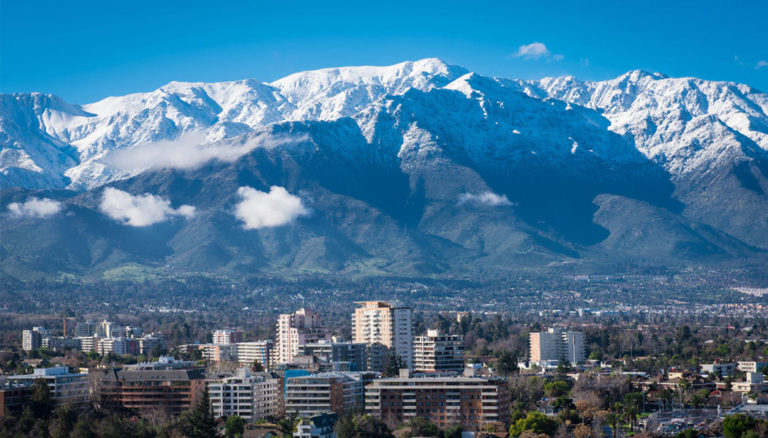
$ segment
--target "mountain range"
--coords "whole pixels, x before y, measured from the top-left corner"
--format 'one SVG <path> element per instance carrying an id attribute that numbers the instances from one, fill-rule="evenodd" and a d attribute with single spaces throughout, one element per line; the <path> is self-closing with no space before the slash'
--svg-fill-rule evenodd
<path id="1" fill-rule="evenodd" d="M 151 92 L 112 97 L 87 105 L 70 104 L 57 96 L 37 93 L 0 95 L 0 222 L 0 267 L 7 278 L 25 279 L 83 276 L 112 278 L 162 272 L 291 275 L 314 274 L 479 277 L 505 275 L 527 269 L 626 270 L 661 267 L 765 265 L 768 238 L 768 95 L 743 84 L 672 77 L 636 70 L 607 81 L 582 81 L 570 76 L 531 81 L 484 77 L 433 58 L 382 67 L 345 67 L 297 73 L 267 84 L 252 80 L 216 83 L 171 83 Z"/>

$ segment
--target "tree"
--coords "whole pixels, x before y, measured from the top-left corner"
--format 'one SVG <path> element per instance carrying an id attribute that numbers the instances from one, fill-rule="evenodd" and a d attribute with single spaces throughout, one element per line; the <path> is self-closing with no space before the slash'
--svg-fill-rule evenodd
<path id="1" fill-rule="evenodd" d="M 682 431 L 675 435 L 675 438 L 698 438 L 699 434 L 696 430 L 692 429 L 687 429 Z"/>
<path id="2" fill-rule="evenodd" d="M 733 414 L 725 417 L 723 421 L 723 433 L 725 438 L 742 438 L 742 435 L 746 432 L 752 429 L 755 425 L 755 420 L 747 415 L 745 414 Z"/>
<path id="3" fill-rule="evenodd" d="M 505 350 L 501 354 L 498 359 L 496 365 L 496 370 L 499 375 L 504 376 L 508 376 L 519 371 L 517 363 L 517 355 Z"/>
<path id="4" fill-rule="evenodd" d="M 384 422 L 377 418 L 372 416 L 357 414 L 349 414 L 342 417 L 337 423 L 335 427 L 335 432 L 338 438 L 393 438 L 392 434 Z"/>
<path id="5" fill-rule="evenodd" d="M 441 437 L 441 431 L 437 425 L 428 421 L 422 417 L 414 417 L 408 424 L 411 430 L 410 436 L 429 437 Z"/>
<path id="6" fill-rule="evenodd" d="M 386 361 L 385 368 L 384 372 L 385 376 L 390 377 L 398 376 L 400 369 L 406 368 L 408 366 L 403 359 L 398 355 L 394 353 L 388 353 L 386 357 Z"/>
<path id="7" fill-rule="evenodd" d="M 55 406 L 55 402 L 50 388 L 44 379 L 36 379 L 34 383 L 30 406 L 33 414 L 37 419 L 47 420 L 51 415 Z"/>
<path id="8" fill-rule="evenodd" d="M 188 438 L 211 438 L 216 437 L 216 427 L 215 422 L 211 408 L 209 394 L 207 388 L 203 392 L 200 399 L 195 407 L 185 415 L 181 425 L 181 433 Z"/>
<path id="9" fill-rule="evenodd" d="M 509 428 L 509 433 L 511 437 L 519 437 L 525 431 L 530 431 L 536 434 L 540 434 L 553 435 L 557 430 L 558 426 L 558 422 L 539 412 L 529 412 L 525 418 L 519 420 Z"/>
<path id="10" fill-rule="evenodd" d="M 63 405 L 56 409 L 54 420 L 53 418 L 49 428 L 49 433 L 51 438 L 68 438 L 74 427 L 74 424 L 77 418 L 77 415 L 69 405 Z"/>
<path id="11" fill-rule="evenodd" d="M 227 418 L 225 422 L 225 437 L 230 438 L 241 437 L 245 430 L 245 421 L 241 416 L 234 415 Z"/>
<path id="12" fill-rule="evenodd" d="M 94 430 L 94 427 L 90 419 L 85 415 L 80 415 L 77 421 L 74 426 L 71 436 L 71 438 L 96 438 L 97 436 Z"/>
<path id="13" fill-rule="evenodd" d="M 262 364 L 258 360 L 254 360 L 251 366 L 251 370 L 254 372 L 263 372 L 264 370 L 264 368 Z"/>

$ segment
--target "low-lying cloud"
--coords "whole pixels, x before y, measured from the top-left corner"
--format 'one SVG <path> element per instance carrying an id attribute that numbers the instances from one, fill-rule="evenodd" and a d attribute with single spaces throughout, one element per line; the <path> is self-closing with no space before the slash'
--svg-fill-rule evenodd
<path id="1" fill-rule="evenodd" d="M 244 141 L 233 140 L 214 143 L 209 143 L 201 132 L 185 134 L 173 140 L 162 140 L 112 152 L 103 159 L 104 163 L 123 171 L 132 172 L 163 168 L 194 169 L 214 160 L 225 162 L 232 162 L 257 148 L 269 148 L 304 141 L 306 136 L 291 137 L 287 136 L 262 135 L 249 138 Z"/>
<path id="2" fill-rule="evenodd" d="M 122 224 L 137 227 L 143 227 L 166 221 L 175 216 L 181 216 L 187 218 L 194 216 L 195 212 L 195 207 L 188 205 L 183 205 L 176 209 L 172 208 L 170 201 L 158 196 L 147 193 L 140 195 L 134 195 L 121 190 L 109 187 L 104 190 L 99 208 L 106 215 Z"/>
<path id="3" fill-rule="evenodd" d="M 514 205 L 509 200 L 506 195 L 501 195 L 488 191 L 477 193 L 478 194 L 466 193 L 460 195 L 458 203 L 459 205 L 470 204 L 478 206 L 496 207 L 497 206 L 510 206 Z"/>
<path id="4" fill-rule="evenodd" d="M 51 199 L 32 197 L 21 203 L 15 202 L 8 204 L 7 208 L 13 216 L 20 217 L 24 217 L 47 218 L 57 214 L 62 210 L 62 204 L 59 202 Z"/>
<path id="5" fill-rule="evenodd" d="M 239 201 L 235 207 L 234 216 L 243 222 L 243 228 L 247 230 L 285 225 L 301 216 L 310 215 L 310 210 L 304 206 L 300 197 L 290 194 L 285 188 L 278 186 L 271 186 L 269 192 L 263 192 L 247 186 L 243 186 L 238 189 L 237 194 Z"/>

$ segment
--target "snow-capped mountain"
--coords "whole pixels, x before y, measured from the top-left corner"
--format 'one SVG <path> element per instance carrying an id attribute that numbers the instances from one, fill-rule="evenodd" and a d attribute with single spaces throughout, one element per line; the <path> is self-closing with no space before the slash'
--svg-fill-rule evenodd
<path id="1" fill-rule="evenodd" d="M 0 95 L 0 182 L 5 190 L 3 211 L 24 212 L 24 201 L 44 189 L 61 197 L 60 214 L 46 217 L 3 214 L 2 265 L 6 272 L 24 270 L 33 259 L 37 266 L 69 266 L 69 272 L 90 272 L 132 263 L 197 270 L 293 270 L 422 274 L 505 271 L 514 266 L 543 266 L 585 262 L 616 263 L 757 260 L 768 247 L 768 96 L 745 85 L 633 71 L 608 81 L 580 81 L 570 76 L 529 81 L 485 77 L 432 58 L 385 67 L 345 67 L 297 73 L 268 84 L 252 80 L 217 83 L 171 83 L 155 91 L 105 99 L 80 107 L 41 93 Z M 274 186 L 304 201 L 291 225 L 248 231 L 233 218 L 245 186 L 270 194 Z M 141 196 L 169 220 L 145 229 L 127 229 L 102 215 L 106 186 Z M 25 240 L 30 236 L 41 236 L 34 246 Z"/>

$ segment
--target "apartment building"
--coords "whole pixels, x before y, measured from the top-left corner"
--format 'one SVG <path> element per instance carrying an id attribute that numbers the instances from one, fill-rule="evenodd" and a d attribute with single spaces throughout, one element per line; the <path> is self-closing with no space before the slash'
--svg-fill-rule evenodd
<path id="1" fill-rule="evenodd" d="M 357 306 L 352 317 L 352 326 L 353 342 L 358 343 L 364 343 L 372 346 L 370 368 L 376 370 L 383 370 L 382 353 L 386 351 L 395 354 L 401 358 L 409 369 L 413 368 L 413 313 L 411 308 L 381 301 L 356 302 Z M 383 349 L 375 349 L 380 345 Z"/>
<path id="2" fill-rule="evenodd" d="M 232 344 L 242 342 L 243 333 L 240 330 L 226 329 L 213 330 L 212 343 L 217 344 Z"/>
<path id="3" fill-rule="evenodd" d="M 68 367 L 64 366 L 44 368 L 38 368 L 34 370 L 33 374 L 13 375 L 4 377 L 5 381 L 14 385 L 33 385 L 35 380 L 42 379 L 47 383 L 52 393 L 57 405 L 68 404 L 76 406 L 84 404 L 89 401 L 89 388 L 88 373 L 71 373 Z"/>
<path id="4" fill-rule="evenodd" d="M 738 370 L 746 373 L 749 372 L 754 373 L 761 372 L 765 369 L 768 369 L 768 362 L 752 361 L 739 361 L 737 366 Z"/>
<path id="5" fill-rule="evenodd" d="M 50 350 L 55 351 L 62 351 L 66 349 L 81 350 L 82 345 L 80 340 L 78 338 L 74 338 L 55 336 L 51 336 L 43 338 L 42 346 Z"/>
<path id="6" fill-rule="evenodd" d="M 509 394 L 507 382 L 499 378 L 483 378 L 470 375 L 455 377 L 414 377 L 406 370 L 401 370 L 401 377 L 380 379 L 372 382 L 365 388 L 365 412 L 369 415 L 379 418 L 389 424 L 401 424 L 419 416 L 443 428 L 459 425 L 466 431 L 479 431 L 486 423 L 496 422 L 509 423 Z"/>
<path id="7" fill-rule="evenodd" d="M 241 342 L 237 343 L 236 348 L 236 352 L 237 360 L 240 364 L 249 366 L 256 362 L 260 363 L 265 370 L 271 369 L 274 351 L 274 344 L 272 340 L 259 340 L 261 341 Z"/>
<path id="8" fill-rule="evenodd" d="M 94 322 L 90 321 L 85 321 L 87 322 L 82 322 L 78 323 L 75 329 L 75 337 L 92 337 L 96 334 L 98 325 Z"/>
<path id="9" fill-rule="evenodd" d="M 278 416 L 280 403 L 280 383 L 278 378 L 266 373 L 251 373 L 248 367 L 244 367 L 237 370 L 236 375 L 211 378 L 207 382 L 213 412 L 216 417 L 227 417 L 233 415 L 238 415 L 248 422 L 253 422 L 271 416 Z"/>
<path id="10" fill-rule="evenodd" d="M 292 314 L 281 314 L 278 319 L 277 328 L 277 363 L 290 363 L 298 353 L 300 345 L 310 344 L 315 343 L 321 340 L 330 340 L 331 338 L 329 330 L 321 325 L 321 321 L 318 315 L 309 309 L 303 308 Z"/>
<path id="11" fill-rule="evenodd" d="M 24 351 L 31 351 L 42 347 L 43 333 L 37 326 L 31 330 L 22 330 L 22 347 Z"/>
<path id="12" fill-rule="evenodd" d="M 97 396 L 100 407 L 107 409 L 118 409 L 123 408 L 141 410 L 157 410 L 166 412 L 172 415 L 178 415 L 196 405 L 200 398 L 206 385 L 205 376 L 203 370 L 179 369 L 155 369 L 127 368 L 96 371 L 100 373 L 95 380 L 94 392 Z"/>
<path id="13" fill-rule="evenodd" d="M 413 345 L 414 365 L 414 370 L 424 372 L 451 372 L 460 373 L 464 371 L 464 353 L 465 349 L 461 336 L 442 334 L 437 330 L 429 330 L 425 336 L 415 336 Z"/>
<path id="14" fill-rule="evenodd" d="M 317 358 L 324 363 L 332 364 L 349 363 L 348 367 L 350 371 L 366 371 L 368 368 L 368 361 L 369 349 L 367 344 L 363 343 L 335 342 L 330 342 L 322 340 L 316 343 L 308 344 L 299 347 L 299 354 L 305 356 L 311 356 Z"/>
<path id="15" fill-rule="evenodd" d="M 325 412 L 331 412 L 341 415 L 354 408 L 363 406 L 364 386 L 375 377 L 373 373 L 346 373 L 330 372 L 291 377 L 286 377 L 285 390 L 285 403 L 286 413 L 295 413 L 303 417 L 310 416 Z"/>
<path id="16" fill-rule="evenodd" d="M 586 359 L 586 346 L 583 332 L 568 331 L 560 327 L 554 327 L 545 332 L 540 332 L 530 333 L 529 337 L 530 347 L 530 360 L 533 362 L 557 361 L 564 360 L 573 364 L 581 362 Z"/>

